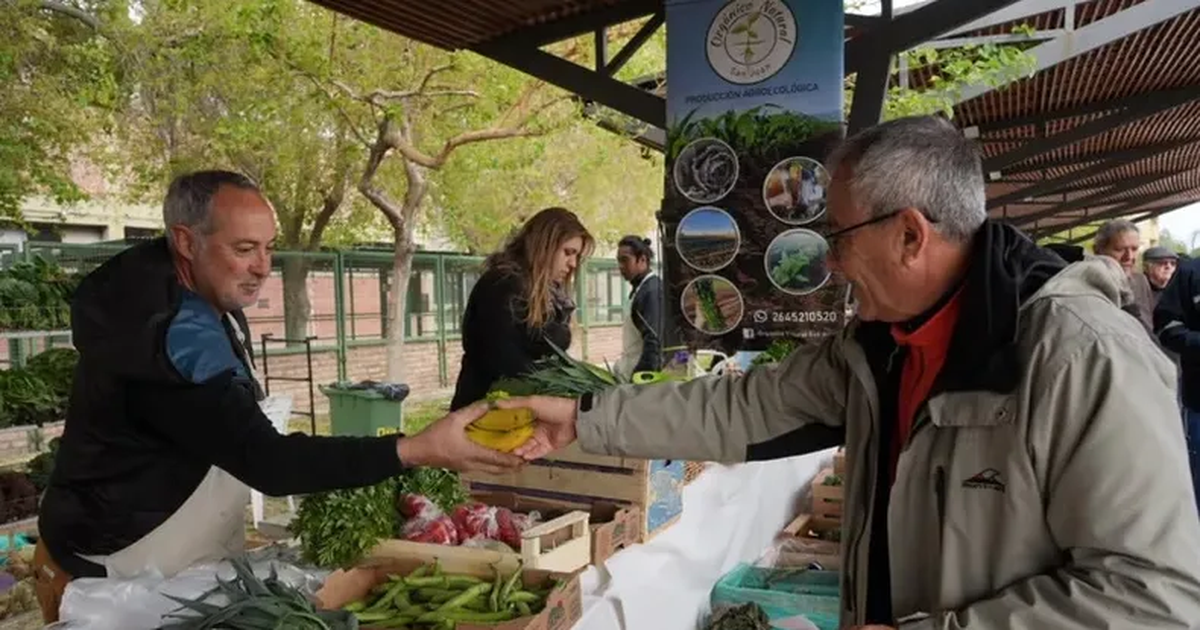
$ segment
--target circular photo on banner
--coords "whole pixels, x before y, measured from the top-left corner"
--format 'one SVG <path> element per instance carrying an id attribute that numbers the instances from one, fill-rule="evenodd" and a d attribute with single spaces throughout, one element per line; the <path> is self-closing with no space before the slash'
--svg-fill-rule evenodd
<path id="1" fill-rule="evenodd" d="M 767 276 L 774 285 L 783 292 L 795 295 L 805 295 L 813 292 L 820 288 L 828 281 L 830 274 L 826 262 L 829 247 L 824 238 L 812 230 L 804 229 L 793 229 L 776 236 L 768 246 L 764 259 Z"/>
<path id="2" fill-rule="evenodd" d="M 826 192 L 830 179 L 827 170 L 818 161 L 805 157 L 793 157 L 781 161 L 773 167 L 764 181 L 763 188 L 764 203 L 773 216 L 785 223 L 793 225 L 801 225 L 809 223 L 821 217 L 826 211 Z"/>
<path id="3" fill-rule="evenodd" d="M 673 166 L 673 177 L 677 190 L 689 200 L 695 203 L 706 204 L 715 202 L 725 197 L 733 188 L 737 181 L 739 165 L 737 157 L 733 149 L 725 142 L 716 138 L 700 138 L 689 143 L 682 149 Z"/>
<path id="4" fill-rule="evenodd" d="M 698 270 L 708 272 L 716 271 L 730 264 L 734 259 L 740 246 L 740 232 L 736 222 L 730 214 L 720 208 L 710 207 L 703 207 L 690 211 L 681 221 L 675 235 L 676 248 L 685 263 Z"/>
<path id="5" fill-rule="evenodd" d="M 714 336 L 728 333 L 740 323 L 744 312 L 744 302 L 741 294 L 731 280 L 711 274 L 694 278 L 685 288 L 681 297 L 681 306 L 685 319 L 700 332 Z"/>

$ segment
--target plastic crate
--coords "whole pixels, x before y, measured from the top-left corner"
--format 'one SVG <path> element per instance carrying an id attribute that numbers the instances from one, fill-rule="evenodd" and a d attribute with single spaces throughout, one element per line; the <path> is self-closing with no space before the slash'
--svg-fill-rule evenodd
<path id="1" fill-rule="evenodd" d="M 381 436 L 400 433 L 403 416 L 403 401 L 390 400 L 376 391 L 321 387 L 321 392 L 329 398 L 331 433 L 335 436 Z"/>
<path id="2" fill-rule="evenodd" d="M 714 609 L 753 602 L 760 605 L 774 626 L 776 622 L 802 617 L 821 630 L 839 630 L 840 602 L 839 573 L 831 571 L 762 568 L 741 564 L 732 571 L 723 576 L 712 591 L 711 602 Z"/>

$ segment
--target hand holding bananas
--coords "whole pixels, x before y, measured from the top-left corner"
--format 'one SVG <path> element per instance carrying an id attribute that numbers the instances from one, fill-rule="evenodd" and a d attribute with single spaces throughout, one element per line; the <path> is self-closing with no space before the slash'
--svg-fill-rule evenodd
<path id="1" fill-rule="evenodd" d="M 480 402 L 451 413 L 435 422 L 420 433 L 400 438 L 397 448 L 400 459 L 406 466 L 430 466 L 460 470 L 477 470 L 492 473 L 500 473 L 523 465 L 524 460 L 518 456 L 483 446 L 468 439 L 467 427 L 488 412 L 489 407 L 486 402 Z"/>

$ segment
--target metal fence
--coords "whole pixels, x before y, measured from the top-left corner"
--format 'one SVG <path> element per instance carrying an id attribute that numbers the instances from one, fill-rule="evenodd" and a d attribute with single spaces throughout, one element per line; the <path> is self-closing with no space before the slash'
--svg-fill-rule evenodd
<path id="1" fill-rule="evenodd" d="M 312 348 L 323 351 L 337 350 L 339 379 L 347 378 L 347 362 L 351 348 L 383 344 L 388 332 L 391 279 L 394 259 L 391 250 L 349 250 L 343 251 L 307 252 L 277 251 L 273 259 L 273 273 L 261 292 L 259 302 L 245 311 L 256 339 L 266 333 L 278 339 L 312 338 Z M 405 301 L 404 330 L 406 342 L 438 344 L 438 360 L 443 382 L 448 372 L 446 349 L 460 335 L 460 324 L 468 296 L 479 275 L 483 258 L 448 252 L 420 252 L 415 255 Z M 587 328 L 619 326 L 630 289 L 619 274 L 615 260 L 590 259 L 576 284 L 577 324 L 582 330 L 582 352 L 587 355 Z M 131 245 L 125 242 L 88 244 L 28 243 L 22 248 L 0 246 L 0 268 L 39 257 L 56 263 L 68 271 L 86 273 Z M 10 340 L 7 359 L 19 361 L 19 357 L 36 351 L 31 340 Z M 270 350 L 271 356 L 301 353 L 305 349 L 281 344 Z"/>

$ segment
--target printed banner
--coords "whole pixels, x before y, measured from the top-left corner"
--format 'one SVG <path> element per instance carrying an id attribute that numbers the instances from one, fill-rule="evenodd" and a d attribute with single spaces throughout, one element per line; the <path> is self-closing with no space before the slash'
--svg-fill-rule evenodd
<path id="1" fill-rule="evenodd" d="M 667 0 L 667 108 L 666 193 L 660 218 L 669 315 L 675 338 L 694 348 L 704 348 L 730 355 L 741 350 L 761 351 L 780 338 L 802 340 L 825 336 L 844 327 L 849 287 L 826 266 L 825 193 L 830 178 L 822 164 L 830 149 L 843 136 L 843 0 Z"/>

